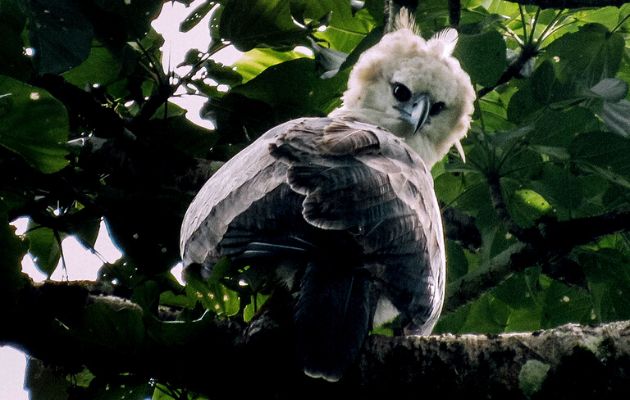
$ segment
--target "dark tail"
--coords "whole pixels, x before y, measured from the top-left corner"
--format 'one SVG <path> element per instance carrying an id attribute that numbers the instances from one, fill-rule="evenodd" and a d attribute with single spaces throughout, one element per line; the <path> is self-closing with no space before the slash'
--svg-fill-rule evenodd
<path id="1" fill-rule="evenodd" d="M 329 381 L 338 381 L 347 368 L 355 359 L 368 333 L 370 324 L 372 305 L 371 284 L 366 274 L 350 270 L 345 266 L 338 265 L 332 266 L 311 262 L 307 267 L 303 277 L 295 314 L 296 335 L 298 352 L 302 359 L 305 373 L 314 378 L 323 378 Z"/>

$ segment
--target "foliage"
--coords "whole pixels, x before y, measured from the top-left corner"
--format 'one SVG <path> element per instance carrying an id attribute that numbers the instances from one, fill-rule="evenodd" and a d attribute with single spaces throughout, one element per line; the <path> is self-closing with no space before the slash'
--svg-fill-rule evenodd
<path id="1" fill-rule="evenodd" d="M 133 300 L 152 318 L 157 318 L 158 305 L 176 308 L 180 320 L 194 321 L 207 311 L 225 317 L 249 319 L 263 298 L 219 277 L 207 283 L 193 280 L 183 288 L 168 271 L 178 260 L 178 227 L 192 196 L 217 165 L 274 125 L 299 116 L 323 116 L 339 105 L 347 76 L 359 54 L 382 35 L 383 1 L 369 0 L 357 11 L 346 1 L 286 0 L 203 1 L 181 25 L 181 30 L 190 30 L 210 12 L 210 49 L 191 50 L 184 64 L 190 68 L 186 74 L 165 73 L 160 62 L 162 38 L 149 26 L 161 8 L 163 0 L 0 0 L 0 184 L 1 298 L 9 303 L 26 281 L 19 273 L 19 262 L 27 249 L 48 276 L 58 267 L 60 238 L 75 234 L 87 247 L 93 245 L 99 219 L 104 218 L 124 255 L 118 262 L 102 266 L 101 281 L 116 284 L 115 294 Z M 443 315 L 436 331 L 493 333 L 549 328 L 568 322 L 593 323 L 630 318 L 630 230 L 614 229 L 551 251 L 540 241 L 528 242 L 526 233 L 534 229 L 545 237 L 545 229 L 578 219 L 630 211 L 630 6 L 569 10 L 540 9 L 499 0 L 463 0 L 457 56 L 479 90 L 472 129 L 464 142 L 468 162 L 451 153 L 433 169 L 436 191 L 443 207 L 472 218 L 472 228 L 481 238 L 481 245 L 466 236 L 448 238 L 449 283 L 483 272 L 501 253 L 520 242 L 539 248 L 539 258 L 509 271 L 490 290 L 481 290 L 473 300 Z M 88 371 L 30 373 L 27 384 L 40 399 L 42 385 L 52 385 L 82 398 L 201 398 L 178 387 L 127 375 L 114 376 Z M 78 340 L 105 343 L 130 350 L 146 335 L 140 316 L 93 305 L 85 321 L 64 321 Z M 206 99 L 203 114 L 217 126 L 212 131 L 187 122 L 184 111 L 167 102 L 179 86 Z M 422 1 L 416 17 L 425 37 L 449 24 L 446 1 Z M 233 69 L 212 60 L 211 56 L 229 44 L 246 52 Z M 20 216 L 30 217 L 30 231 L 17 238 L 8 222 Z M 313 49 L 314 58 L 294 51 L 296 45 Z M 155 340 L 166 340 L 169 329 L 152 331 Z M 102 337 L 94 332 L 118 332 L 116 337 Z"/>

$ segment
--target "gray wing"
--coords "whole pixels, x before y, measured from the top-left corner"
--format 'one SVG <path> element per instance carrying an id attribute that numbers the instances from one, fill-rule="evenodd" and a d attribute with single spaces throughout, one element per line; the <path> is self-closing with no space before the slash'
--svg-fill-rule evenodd
<path id="1" fill-rule="evenodd" d="M 445 259 L 441 219 L 430 173 L 418 155 L 402 141 L 390 133 L 373 126 L 356 122 L 338 120 L 330 122 L 322 129 L 312 129 L 307 123 L 298 125 L 280 134 L 271 146 L 271 154 L 287 165 L 287 182 L 294 191 L 304 196 L 302 215 L 313 226 L 327 230 L 344 230 L 350 232 L 361 248 L 364 267 L 380 282 L 388 298 L 398 310 L 404 314 L 416 333 L 426 333 L 431 330 L 440 312 L 444 295 Z"/>
<path id="2" fill-rule="evenodd" d="M 444 248 L 439 210 L 434 194 L 431 175 L 420 158 L 403 142 L 390 133 L 371 125 L 325 118 L 312 118 L 292 121 L 272 129 L 222 167 L 203 187 L 186 213 L 181 232 L 181 251 L 185 265 L 196 263 L 209 267 L 223 255 L 238 256 L 246 253 L 253 257 L 281 249 L 293 249 L 304 252 L 328 252 L 344 254 L 373 276 L 388 299 L 422 333 L 430 331 L 440 311 L 444 288 Z"/>
<path id="3" fill-rule="evenodd" d="M 217 261 L 221 257 L 218 245 L 223 239 L 230 225 L 236 217 L 247 211 L 253 203 L 263 198 L 285 181 L 286 167 L 274 159 L 267 150 L 269 145 L 279 133 L 288 130 L 300 120 L 288 122 L 273 128 L 227 162 L 207 181 L 191 203 L 184 217 L 180 234 L 180 250 L 184 266 L 194 263 L 202 265 L 207 265 Z"/>

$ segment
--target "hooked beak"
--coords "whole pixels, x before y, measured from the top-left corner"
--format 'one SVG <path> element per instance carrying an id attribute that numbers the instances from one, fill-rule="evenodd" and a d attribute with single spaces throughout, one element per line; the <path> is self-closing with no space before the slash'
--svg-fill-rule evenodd
<path id="1" fill-rule="evenodd" d="M 415 126 L 414 134 L 418 132 L 426 122 L 429 116 L 429 112 L 431 107 L 430 97 L 426 94 L 419 94 L 413 100 L 411 107 L 412 107 L 411 114 L 411 120 L 412 126 Z"/>
<path id="2" fill-rule="evenodd" d="M 403 105 L 395 106 L 395 107 L 400 113 L 401 118 L 405 120 L 410 125 L 414 127 L 414 133 L 417 133 L 428 120 L 431 103 L 430 98 L 428 94 L 423 93 L 415 95 L 415 96 Z"/>

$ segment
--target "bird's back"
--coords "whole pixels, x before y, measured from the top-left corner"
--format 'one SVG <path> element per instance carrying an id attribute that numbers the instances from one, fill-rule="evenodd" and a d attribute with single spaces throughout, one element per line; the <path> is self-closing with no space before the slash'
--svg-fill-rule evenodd
<path id="1" fill-rule="evenodd" d="M 295 317 L 298 346 L 307 373 L 335 381 L 355 356 L 374 321 L 383 323 L 399 312 L 404 323 L 417 333 L 430 333 L 439 313 L 443 300 L 445 265 L 441 221 L 430 173 L 420 158 L 402 141 L 390 133 L 374 126 L 351 121 L 326 118 L 308 118 L 291 121 L 272 129 L 228 162 L 206 183 L 189 208 L 182 226 L 181 249 L 185 264 L 197 263 L 209 268 L 224 255 L 255 268 L 259 264 L 270 271 L 282 271 L 285 282 L 296 296 Z M 267 284 L 273 286 L 279 275 L 271 273 Z"/>

